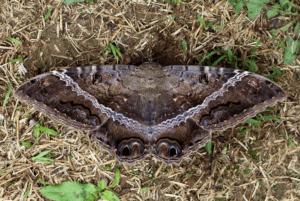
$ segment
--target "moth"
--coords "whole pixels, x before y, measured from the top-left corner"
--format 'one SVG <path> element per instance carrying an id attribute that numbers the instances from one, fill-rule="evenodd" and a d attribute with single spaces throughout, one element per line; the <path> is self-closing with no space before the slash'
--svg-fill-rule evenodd
<path id="1" fill-rule="evenodd" d="M 166 163 L 178 163 L 190 153 L 205 145 L 211 138 L 211 132 L 224 130 L 235 126 L 262 111 L 268 106 L 273 106 L 286 99 L 286 94 L 277 84 L 262 76 L 246 71 L 223 68 L 200 66 L 167 66 L 163 67 L 157 63 L 147 62 L 139 66 L 125 65 L 111 65 L 82 67 L 50 72 L 39 75 L 31 79 L 18 88 L 15 93 L 15 97 L 20 101 L 25 103 L 55 120 L 75 129 L 88 131 L 90 137 L 99 143 L 99 145 L 110 152 L 115 154 L 119 161 L 131 163 L 142 159 L 149 154 Z"/>

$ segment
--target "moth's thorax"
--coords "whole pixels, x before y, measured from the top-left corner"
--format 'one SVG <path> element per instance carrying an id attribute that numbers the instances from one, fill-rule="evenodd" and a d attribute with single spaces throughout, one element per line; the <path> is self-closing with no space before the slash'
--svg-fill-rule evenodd
<path id="1" fill-rule="evenodd" d="M 137 69 L 162 69 L 162 66 L 160 64 L 153 62 L 146 62 L 137 67 Z"/>
<path id="2" fill-rule="evenodd" d="M 153 91 L 151 90 L 162 91 L 169 91 L 172 87 L 172 86 L 176 85 L 179 80 L 179 78 L 162 69 L 161 65 L 152 62 L 148 62 L 141 65 L 135 69 L 132 73 L 121 78 L 121 81 L 124 87 L 129 88 L 129 89 L 143 93 L 147 93 L 147 91 Z"/>

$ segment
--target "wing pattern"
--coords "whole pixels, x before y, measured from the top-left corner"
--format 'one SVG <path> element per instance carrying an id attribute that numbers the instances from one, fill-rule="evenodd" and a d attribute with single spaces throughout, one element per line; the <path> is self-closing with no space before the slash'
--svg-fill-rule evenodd
<path id="1" fill-rule="evenodd" d="M 50 72 L 35 77 L 23 84 L 15 93 L 16 98 L 42 112 L 46 115 L 75 129 L 88 131 L 91 138 L 99 142 L 99 145 L 116 155 L 119 160 L 130 163 L 142 159 L 149 154 L 167 163 L 178 163 L 191 152 L 205 145 L 207 141 L 211 139 L 211 131 L 221 131 L 234 126 L 244 121 L 262 111 L 268 106 L 273 106 L 278 102 L 283 102 L 286 98 L 286 94 L 279 86 L 267 79 L 256 74 L 244 71 L 221 68 L 197 66 L 169 66 L 163 67 L 155 63 L 145 63 L 139 66 L 90 66 Z"/>

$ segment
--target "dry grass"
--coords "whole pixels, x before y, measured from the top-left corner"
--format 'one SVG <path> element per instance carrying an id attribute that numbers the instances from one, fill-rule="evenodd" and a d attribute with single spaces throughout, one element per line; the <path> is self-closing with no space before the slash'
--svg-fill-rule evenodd
<path id="1" fill-rule="evenodd" d="M 283 65 L 283 48 L 278 50 L 273 44 L 286 37 L 287 32 L 281 32 L 275 40 L 268 39 L 271 21 L 267 20 L 266 13 L 252 20 L 247 19 L 247 10 L 242 10 L 241 15 L 236 15 L 227 1 L 211 0 L 194 0 L 178 5 L 166 4 L 164 0 L 148 1 L 101 1 L 101 3 L 78 3 L 67 6 L 58 0 L 44 1 L 35 1 L 1 0 L 0 6 L 0 117 L 4 117 L 0 126 L 0 200 L 23 200 L 29 186 L 31 190 L 25 200 L 42 200 L 44 196 L 38 192 L 44 185 L 35 182 L 39 179 L 52 185 L 67 181 L 76 181 L 95 184 L 100 180 L 113 181 L 115 176 L 114 168 L 108 172 L 102 168 L 106 166 L 119 167 L 121 171 L 120 185 L 112 187 L 121 200 L 285 200 L 300 200 L 300 173 L 299 162 L 300 138 L 299 131 L 300 121 L 299 91 L 300 67 L 299 56 L 296 62 L 297 66 Z M 105 152 L 84 133 L 69 129 L 22 104 L 22 109 L 16 109 L 20 105 L 11 94 L 5 107 L 1 106 L 11 83 L 14 90 L 26 80 L 38 74 L 59 68 L 91 65 L 116 64 L 117 60 L 112 54 L 108 54 L 106 46 L 110 43 L 115 44 L 123 54 L 125 64 L 140 64 L 147 59 L 150 53 L 161 65 L 182 64 L 197 64 L 204 56 L 213 51 L 231 49 L 234 55 L 245 60 L 250 57 L 256 43 L 248 38 L 254 38 L 260 41 L 255 60 L 259 68 L 258 75 L 270 74 L 272 66 L 285 73 L 278 77 L 278 83 L 288 94 L 288 100 L 265 114 L 275 114 L 283 121 L 279 123 L 272 119 L 264 121 L 253 130 L 248 124 L 242 125 L 251 129 L 245 134 L 239 134 L 239 126 L 221 133 L 213 133 L 213 153 L 211 157 L 202 149 L 186 158 L 179 166 L 172 165 L 167 166 L 151 157 L 133 165 L 121 164 L 110 154 Z M 60 136 L 41 135 L 37 142 L 34 136 L 32 124 L 42 120 L 43 125 L 59 132 Z M 216 21 L 216 25 L 229 24 L 214 32 L 206 31 L 197 19 L 196 13 L 201 14 L 205 22 Z M 51 148 L 54 162 L 49 164 L 31 160 L 31 158 Z M 280 27 L 295 19 L 295 16 L 280 15 L 276 26 Z M 24 65 L 28 72 L 24 75 L 19 71 L 21 66 L 8 60 L 24 57 Z M 234 64 L 225 59 L 217 65 L 234 68 Z M 6 41 L 7 36 L 23 41 L 22 45 Z M 184 54 L 181 44 L 185 40 L 188 46 L 188 55 Z M 21 141 L 32 142 L 31 148 L 22 146 Z M 45 22 L 44 17 L 49 9 L 53 10 L 50 17 Z M 152 179 L 148 176 L 151 172 L 155 177 L 152 184 L 148 186 Z M 101 53 L 102 47 L 106 53 L 106 60 Z M 141 188 L 147 187 L 146 193 L 142 193 Z M 221 153 L 225 146 L 227 150 L 226 154 Z M 212 61 L 218 59 L 219 55 L 212 58 Z M 175 13 L 175 20 L 169 23 Z M 290 142 L 294 143 L 295 147 L 290 146 Z M 131 170 L 138 171 L 135 175 Z M 290 135 L 290 140 L 285 139 Z M 194 171 L 193 175 L 188 177 Z"/>

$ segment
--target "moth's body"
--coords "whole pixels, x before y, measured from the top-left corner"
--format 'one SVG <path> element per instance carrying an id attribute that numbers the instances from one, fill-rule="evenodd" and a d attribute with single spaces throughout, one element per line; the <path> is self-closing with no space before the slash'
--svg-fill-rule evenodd
<path id="1" fill-rule="evenodd" d="M 89 131 L 93 139 L 97 140 L 102 147 L 116 153 L 120 161 L 132 162 L 141 159 L 150 154 L 167 163 L 179 163 L 183 157 L 203 146 L 211 137 L 211 131 L 224 130 L 246 120 L 267 107 L 275 105 L 279 101 L 283 101 L 286 97 L 284 91 L 274 83 L 263 77 L 249 72 L 221 68 L 194 66 L 171 66 L 163 67 L 156 63 L 149 62 L 138 66 L 97 66 L 76 68 L 42 74 L 32 79 L 23 85 L 16 91 L 15 96 L 21 101 L 33 106 L 52 118 L 76 129 Z"/>

